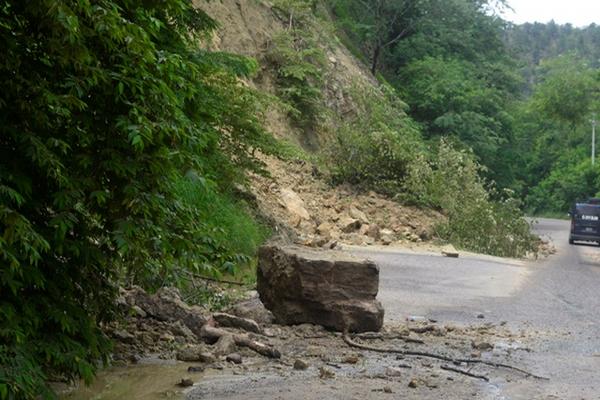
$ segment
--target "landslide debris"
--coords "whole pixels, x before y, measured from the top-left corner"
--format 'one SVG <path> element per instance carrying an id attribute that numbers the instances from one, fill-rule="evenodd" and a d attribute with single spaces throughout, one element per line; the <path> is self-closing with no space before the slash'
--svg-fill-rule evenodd
<path id="1" fill-rule="evenodd" d="M 300 160 L 290 161 L 281 160 L 274 157 L 262 157 L 270 176 L 252 175 L 252 191 L 261 214 L 266 215 L 274 221 L 274 225 L 288 227 L 294 234 L 296 243 L 312 247 L 334 248 L 338 244 L 361 245 L 395 245 L 405 247 L 414 247 L 429 241 L 435 237 L 435 225 L 445 217 L 433 210 L 422 210 L 415 207 L 404 206 L 375 192 L 361 193 L 349 186 L 330 186 L 322 177 L 315 173 L 313 164 Z"/>

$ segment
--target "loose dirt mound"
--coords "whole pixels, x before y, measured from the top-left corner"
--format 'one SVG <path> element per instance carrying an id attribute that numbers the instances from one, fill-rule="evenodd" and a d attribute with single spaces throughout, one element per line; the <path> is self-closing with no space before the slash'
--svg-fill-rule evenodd
<path id="1" fill-rule="evenodd" d="M 443 219 L 443 216 L 430 210 L 424 211 L 414 207 L 406 207 L 373 192 L 362 194 L 348 186 L 330 187 L 319 175 L 315 168 L 307 162 L 299 161 L 284 161 L 272 157 L 264 158 L 266 168 L 272 177 L 252 176 L 252 189 L 262 213 L 269 216 L 279 225 L 290 226 L 297 236 L 295 242 L 314 247 L 333 247 L 337 244 L 366 245 L 391 245 L 406 246 L 430 240 L 435 236 L 434 225 Z"/>

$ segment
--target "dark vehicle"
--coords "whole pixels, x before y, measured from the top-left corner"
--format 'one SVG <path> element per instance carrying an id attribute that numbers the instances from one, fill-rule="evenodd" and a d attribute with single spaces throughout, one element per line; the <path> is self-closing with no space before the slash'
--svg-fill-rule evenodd
<path id="1" fill-rule="evenodd" d="M 571 220 L 571 228 L 569 238 L 569 244 L 574 244 L 574 241 L 588 241 L 597 242 L 600 246 L 600 199 L 589 199 L 588 201 L 581 203 L 576 203 L 570 212 Z"/>

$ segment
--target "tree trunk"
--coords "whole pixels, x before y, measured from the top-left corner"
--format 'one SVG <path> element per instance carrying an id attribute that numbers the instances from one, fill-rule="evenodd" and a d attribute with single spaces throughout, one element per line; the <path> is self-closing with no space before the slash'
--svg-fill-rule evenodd
<path id="1" fill-rule="evenodd" d="M 378 62 L 380 55 L 381 49 L 381 45 L 377 45 L 374 50 L 372 58 L 371 71 L 372 75 L 376 75 L 377 70 L 378 66 Z"/>

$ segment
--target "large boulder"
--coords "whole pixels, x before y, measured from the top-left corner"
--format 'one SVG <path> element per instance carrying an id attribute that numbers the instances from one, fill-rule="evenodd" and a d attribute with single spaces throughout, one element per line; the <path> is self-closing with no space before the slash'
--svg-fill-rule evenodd
<path id="1" fill-rule="evenodd" d="M 267 245 L 259 249 L 259 264 L 257 274 L 257 285 L 260 298 L 264 304 L 274 315 L 278 323 L 289 324 L 313 323 L 338 331 L 347 330 L 353 332 L 379 331 L 383 323 L 384 309 L 376 299 L 379 281 L 379 268 L 371 261 L 359 259 L 344 253 L 331 251 L 321 251 L 293 246 L 282 246 Z"/>

